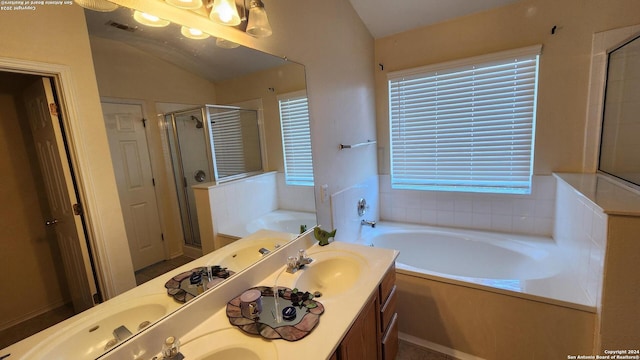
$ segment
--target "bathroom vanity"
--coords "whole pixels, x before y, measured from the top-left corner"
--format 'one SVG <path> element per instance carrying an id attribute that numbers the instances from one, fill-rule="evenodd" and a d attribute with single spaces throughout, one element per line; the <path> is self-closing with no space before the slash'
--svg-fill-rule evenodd
<path id="1" fill-rule="evenodd" d="M 391 360 L 395 359 L 398 349 L 398 335 L 396 303 L 395 267 L 393 264 L 387 271 L 377 288 L 373 292 L 334 354 L 331 359 L 374 359 Z"/>
<path id="2" fill-rule="evenodd" d="M 317 244 L 310 231 L 285 245 L 277 251 L 216 287 L 195 298 L 189 303 L 128 341 L 106 353 L 99 359 L 151 359 L 155 356 L 162 360 L 161 350 L 166 338 L 173 337 L 179 340 L 181 353 L 188 359 L 300 359 L 393 359 L 397 350 L 397 317 L 395 313 L 395 276 L 394 265 L 398 251 L 337 242 L 322 247 Z M 257 335 L 250 335 L 231 324 L 227 315 L 227 303 L 247 290 L 259 286 L 282 287 L 312 292 L 319 291 L 323 294 L 315 299 L 323 305 L 324 311 L 315 327 L 299 341 L 288 341 L 281 339 L 269 340 Z M 299 249 L 304 249 L 313 262 L 292 274 L 285 271 L 288 257 L 298 254 Z"/>

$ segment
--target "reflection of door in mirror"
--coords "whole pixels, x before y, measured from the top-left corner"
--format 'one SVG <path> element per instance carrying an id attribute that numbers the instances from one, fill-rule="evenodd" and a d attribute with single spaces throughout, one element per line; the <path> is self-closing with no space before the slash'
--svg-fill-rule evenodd
<path id="1" fill-rule="evenodd" d="M 95 283 L 89 286 L 88 281 L 95 281 L 90 268 L 85 266 L 83 255 L 87 256 L 87 265 L 91 264 L 88 254 L 80 241 L 86 241 L 80 216 L 73 214 L 73 204 L 77 202 L 74 188 L 57 112 L 57 100 L 51 96 L 55 85 L 48 78 L 21 73 L 0 72 L 0 144 L 5 149 L 0 156 L 0 172 L 3 176 L 0 191 L 3 225 L 0 229 L 1 246 L 0 255 L 4 276 L 3 285 L 12 292 L 0 304 L 0 349 L 5 347 L 56 322 L 74 314 L 74 306 L 78 312 L 93 305 L 92 296 L 95 291 Z M 30 85 L 32 91 L 23 92 Z M 31 322 L 29 327 L 24 326 L 24 322 Z M 38 321 L 29 321 L 34 316 Z M 77 260 L 71 258 L 77 254 Z"/>
<path id="2" fill-rule="evenodd" d="M 119 195 L 133 266 L 136 271 L 164 260 L 165 256 L 158 210 L 156 202 L 155 188 L 147 142 L 146 128 L 142 105 L 108 102 L 102 101 L 102 107 L 109 143 L 114 172 L 116 176 Z"/>
<path id="3" fill-rule="evenodd" d="M 640 118 L 638 114 L 640 110 L 640 35 L 609 52 L 601 139 L 600 158 L 598 167 L 600 171 L 616 177 L 640 188 Z"/>
<path id="4" fill-rule="evenodd" d="M 62 131 L 59 121 L 58 106 L 54 98 L 52 85 L 49 78 L 42 78 L 26 89 L 24 95 L 25 104 L 33 138 L 41 170 L 44 176 L 45 189 L 51 214 L 51 220 L 47 220 L 47 225 L 53 227 L 59 245 L 71 297 L 76 312 L 80 312 L 93 306 L 92 294 L 96 291 L 96 287 L 90 263 L 83 226 L 80 218 L 81 212 L 75 209 L 79 204 L 71 169 L 68 163 Z"/>

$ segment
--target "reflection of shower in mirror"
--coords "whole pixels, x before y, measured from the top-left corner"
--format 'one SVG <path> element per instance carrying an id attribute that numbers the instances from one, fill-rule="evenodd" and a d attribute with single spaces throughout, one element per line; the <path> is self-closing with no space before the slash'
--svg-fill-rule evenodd
<path id="1" fill-rule="evenodd" d="M 196 125 L 194 126 L 198 129 L 201 129 L 203 126 L 203 122 L 195 116 L 193 116 L 192 114 L 191 119 L 195 121 Z"/>
<path id="2" fill-rule="evenodd" d="M 197 247 L 201 245 L 196 209 L 192 186 L 210 182 L 220 182 L 262 172 L 262 158 L 257 110 L 226 106 L 206 105 L 201 107 L 186 109 L 164 114 L 168 141 L 168 153 L 171 157 L 174 178 L 177 192 L 185 243 Z"/>

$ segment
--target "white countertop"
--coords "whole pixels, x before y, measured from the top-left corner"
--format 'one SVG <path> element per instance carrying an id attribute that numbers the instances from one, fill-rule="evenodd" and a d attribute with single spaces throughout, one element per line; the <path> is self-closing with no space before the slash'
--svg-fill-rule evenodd
<path id="1" fill-rule="evenodd" d="M 601 209 L 605 213 L 609 215 L 632 216 L 640 216 L 640 193 L 633 190 L 604 175 L 592 173 L 554 173 L 554 176 L 559 180 L 567 183 Z"/>

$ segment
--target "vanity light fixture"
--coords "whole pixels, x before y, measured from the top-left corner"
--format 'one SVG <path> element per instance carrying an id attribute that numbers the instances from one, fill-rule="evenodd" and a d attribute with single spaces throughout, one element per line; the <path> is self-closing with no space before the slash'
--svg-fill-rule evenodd
<path id="1" fill-rule="evenodd" d="M 241 20 L 234 0 L 214 0 L 210 15 L 210 19 L 215 22 L 223 25 L 232 26 L 236 26 L 240 24 Z"/>
<path id="2" fill-rule="evenodd" d="M 169 25 L 170 21 L 160 18 L 156 16 L 136 10 L 134 10 L 134 14 L 133 16 L 135 20 L 141 24 L 153 27 L 164 27 Z"/>
<path id="3" fill-rule="evenodd" d="M 246 32 L 251 35 L 258 38 L 271 36 L 272 32 L 264 6 L 261 0 L 250 0 L 249 9 L 248 21 L 247 25 Z"/>
<path id="4" fill-rule="evenodd" d="M 106 0 L 74 0 L 76 4 L 84 8 L 95 11 L 104 12 L 108 12 L 116 10 L 118 7 L 118 5 Z"/>
<path id="5" fill-rule="evenodd" d="M 187 38 L 199 40 L 208 38 L 210 35 L 206 33 L 205 33 L 201 30 L 184 26 L 182 26 L 181 29 L 181 34 Z"/>
<path id="6" fill-rule="evenodd" d="M 191 10 L 196 10 L 202 7 L 204 5 L 203 4 L 202 0 L 164 0 L 169 4 L 179 8 Z"/>

